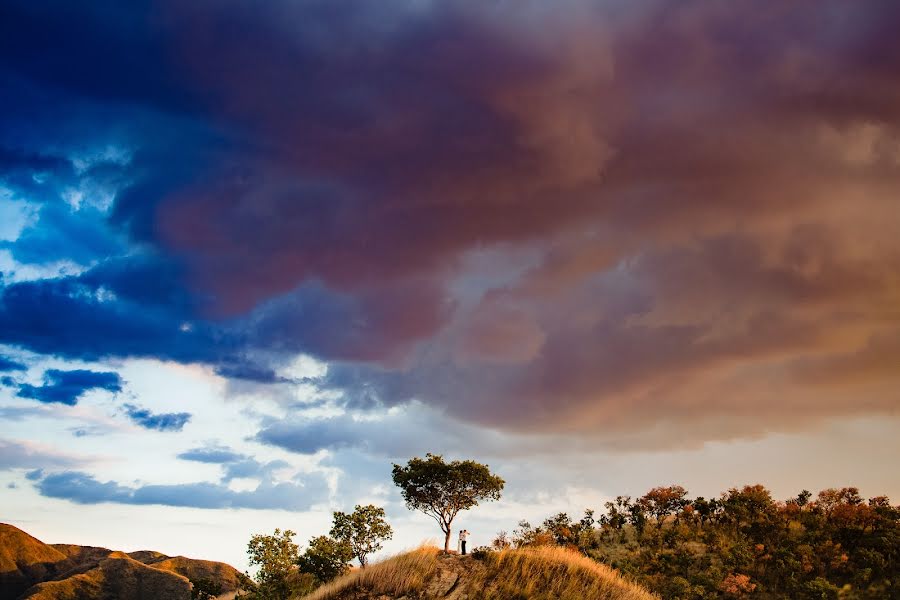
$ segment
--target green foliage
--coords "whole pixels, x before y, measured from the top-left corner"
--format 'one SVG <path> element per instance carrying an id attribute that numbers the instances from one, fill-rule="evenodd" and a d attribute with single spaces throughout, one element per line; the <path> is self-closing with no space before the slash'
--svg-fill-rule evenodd
<path id="1" fill-rule="evenodd" d="M 686 498 L 687 492 L 683 487 L 676 485 L 654 488 L 638 500 L 638 505 L 645 515 L 653 516 L 657 522 L 657 529 L 661 528 L 665 520 L 671 516 L 677 515 L 689 502 Z"/>
<path id="2" fill-rule="evenodd" d="M 606 503 L 606 511 L 594 526 L 592 513 L 575 524 L 564 512 L 548 518 L 538 527 L 522 522 L 510 540 L 516 546 L 558 545 L 578 548 L 582 553 L 615 568 L 669 600 L 721 599 L 728 598 L 792 599 L 835 598 L 850 599 L 900 598 L 900 507 L 893 507 L 885 496 L 864 500 L 855 488 L 823 490 L 815 498 L 806 490 L 786 502 L 776 502 L 764 486 L 755 485 L 732 489 L 715 499 L 690 499 L 681 487 L 656 488 L 635 502 L 625 495 Z"/>
<path id="3" fill-rule="evenodd" d="M 290 530 L 282 531 L 276 528 L 272 535 L 257 534 L 252 536 L 248 546 L 249 565 L 258 567 L 255 583 L 241 598 L 256 600 L 288 600 L 297 589 L 292 577 L 296 571 L 296 565 L 299 555 L 299 547 L 293 543 L 294 532 Z"/>
<path id="4" fill-rule="evenodd" d="M 445 551 L 449 551 L 452 521 L 460 511 L 471 509 L 482 501 L 498 500 L 505 484 L 503 479 L 491 473 L 488 466 L 471 460 L 445 462 L 441 456 L 428 453 L 424 459 L 416 457 L 409 460 L 406 466 L 394 464 L 392 474 L 394 483 L 399 487 L 408 508 L 420 511 L 436 520 L 445 536 Z"/>
<path id="5" fill-rule="evenodd" d="M 308 549 L 298 558 L 298 566 L 301 572 L 312 574 L 322 583 L 326 583 L 341 575 L 347 573 L 350 569 L 350 561 L 354 558 L 353 550 L 347 542 L 340 541 L 328 536 L 318 536 L 310 540 Z"/>
<path id="6" fill-rule="evenodd" d="M 393 534 L 392 529 L 385 519 L 385 512 L 383 508 L 372 505 L 363 506 L 357 505 L 353 513 L 333 512 L 333 526 L 330 532 L 332 537 L 350 548 L 351 555 L 359 561 L 362 568 L 366 568 L 368 555 L 382 548 L 382 542 L 391 539 Z"/>
<path id="7" fill-rule="evenodd" d="M 192 600 L 212 600 L 223 593 L 223 589 L 221 583 L 205 578 L 195 580 L 191 579 L 192 588 L 191 593 Z"/>
<path id="8" fill-rule="evenodd" d="M 546 519 L 540 527 L 534 527 L 526 521 L 521 521 L 514 533 L 510 544 L 518 548 L 530 546 L 553 545 L 569 547 L 585 553 L 597 546 L 599 541 L 595 528 L 594 511 L 586 510 L 582 519 L 576 522 L 572 521 L 567 513 L 559 513 Z"/>

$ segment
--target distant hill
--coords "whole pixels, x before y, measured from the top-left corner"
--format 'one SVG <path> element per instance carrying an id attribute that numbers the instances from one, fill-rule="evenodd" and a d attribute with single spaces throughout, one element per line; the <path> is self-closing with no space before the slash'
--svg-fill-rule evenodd
<path id="1" fill-rule="evenodd" d="M 12 525 L 0 524 L 0 600 L 99 600 L 103 599 L 130 600 L 162 599 L 169 600 L 191 600 L 192 582 L 204 580 L 221 586 L 222 598 L 231 598 L 240 585 L 240 572 L 225 563 L 169 556 L 153 551 L 140 551 L 127 554 L 104 548 L 66 544 L 47 545 Z"/>
<path id="2" fill-rule="evenodd" d="M 56 578 L 74 567 L 75 563 L 65 554 L 10 525 L 0 524 L 0 598 L 16 598 L 35 583 Z"/>
<path id="3" fill-rule="evenodd" d="M 657 596 L 620 577 L 617 572 L 565 548 L 548 547 L 492 552 L 476 557 L 441 554 L 437 548 L 424 547 L 395 557 L 361 570 L 357 570 L 318 589 L 302 600 L 397 600 L 411 598 L 422 600 L 573 600 L 658 600 Z"/>

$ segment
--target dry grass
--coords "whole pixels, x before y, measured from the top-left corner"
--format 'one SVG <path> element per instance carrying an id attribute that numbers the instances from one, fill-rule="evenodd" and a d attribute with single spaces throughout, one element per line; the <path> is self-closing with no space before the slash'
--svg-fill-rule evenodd
<path id="1" fill-rule="evenodd" d="M 364 591 L 376 594 L 386 594 L 399 597 L 420 592 L 437 569 L 439 549 L 424 546 L 415 550 L 392 557 L 363 569 L 357 570 L 321 587 L 311 594 L 304 597 L 304 600 L 332 600 L 356 591 Z"/>
<path id="2" fill-rule="evenodd" d="M 302 600 L 345 600 L 349 598 L 400 597 L 430 598 L 429 581 L 440 571 L 452 570 L 459 574 L 459 592 L 468 591 L 468 596 L 487 600 L 659 600 L 640 586 L 624 579 L 614 570 L 567 549 L 556 547 L 541 547 L 490 553 L 482 561 L 471 557 L 441 557 L 437 548 L 423 547 L 375 564 L 365 570 L 356 571 L 317 590 Z"/>
<path id="3" fill-rule="evenodd" d="M 589 559 L 574 551 L 559 547 L 544 546 L 517 550 L 509 550 L 489 554 L 485 560 L 486 569 L 472 573 L 476 580 L 472 582 L 473 588 L 485 590 L 480 597 L 486 600 L 496 599 L 561 600 L 659 600 L 655 596 L 640 586 L 624 579 L 613 569 Z"/>
<path id="4" fill-rule="evenodd" d="M 188 579 L 174 572 L 157 569 L 134 560 L 120 552 L 112 552 L 109 557 L 100 562 L 100 566 L 83 573 L 58 581 L 50 581 L 39 584 L 31 589 L 24 597 L 30 600 L 84 600 L 96 598 L 150 598 L 172 600 L 189 600 L 191 596 L 191 586 Z"/>

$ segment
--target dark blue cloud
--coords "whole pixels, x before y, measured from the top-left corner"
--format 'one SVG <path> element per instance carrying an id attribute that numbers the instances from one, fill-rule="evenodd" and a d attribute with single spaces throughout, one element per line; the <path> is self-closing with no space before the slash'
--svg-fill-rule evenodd
<path id="1" fill-rule="evenodd" d="M 159 3 L 142 0 L 127 3 L 103 2 L 75 6 L 63 0 L 51 0 L 39 3 L 15 1 L 4 2 L 0 8 L 0 66 L 42 82 L 62 87 L 75 93 L 106 101 L 143 103 L 179 110 L 192 105 L 192 100 L 197 94 L 175 77 L 173 66 L 177 64 L 177 57 L 167 45 L 162 8 Z"/>
<path id="2" fill-rule="evenodd" d="M 216 368 L 216 373 L 221 376 L 231 379 L 238 379 L 258 383 L 269 384 L 294 382 L 294 380 L 278 375 L 274 369 L 250 363 L 242 364 L 228 364 L 222 365 Z"/>
<path id="3" fill-rule="evenodd" d="M 136 424 L 146 429 L 161 431 L 181 431 L 185 425 L 189 422 L 192 417 L 191 413 L 153 413 L 147 409 L 130 404 L 125 404 L 124 409 L 130 420 Z"/>
<path id="4" fill-rule="evenodd" d="M 46 403 L 57 403 L 74 406 L 83 394 L 89 391 L 98 389 L 114 393 L 122 391 L 122 381 L 119 375 L 113 372 L 99 372 L 87 370 L 76 370 L 66 371 L 53 369 L 45 372 L 43 385 L 35 386 L 28 384 L 20 384 L 17 393 L 18 397 L 33 399 Z"/>
<path id="5" fill-rule="evenodd" d="M 0 372 L 21 371 L 27 370 L 27 366 L 22 363 L 6 357 L 0 355 Z"/>
<path id="6" fill-rule="evenodd" d="M 86 360 L 97 360 L 108 357 L 153 357 L 184 362 L 214 362 L 223 358 L 234 345 L 228 332 L 201 321 L 193 321 L 184 309 L 181 296 L 165 278 L 142 280 L 159 272 L 140 268 L 118 271 L 105 264 L 98 270 L 109 275 L 104 284 L 97 280 L 99 274 L 93 271 L 78 277 L 15 283 L 4 288 L 0 297 L 0 341 L 42 353 Z M 142 286 L 151 287 L 154 282 L 160 284 L 157 292 L 138 301 L 136 296 L 142 292 Z M 166 305 L 167 298 L 175 300 L 173 305 Z"/>
<path id="7" fill-rule="evenodd" d="M 44 476 L 37 481 L 36 487 L 40 494 L 47 497 L 65 499 L 80 504 L 115 503 L 137 505 L 160 505 L 214 509 L 230 508 L 308 510 L 310 506 L 327 498 L 328 489 L 325 480 L 318 476 L 309 476 L 302 482 L 297 481 L 277 483 L 265 481 L 252 491 L 233 491 L 225 485 L 205 482 L 173 485 L 147 485 L 135 487 L 123 486 L 115 482 L 101 482 L 85 472 L 67 471 Z"/>
<path id="8" fill-rule="evenodd" d="M 57 204 L 45 204 L 39 211 L 37 221 L 23 232 L 15 242 L 0 245 L 9 248 L 13 257 L 21 263 L 36 264 L 44 264 L 65 260 L 84 265 L 120 254 L 125 250 L 122 240 L 117 238 L 107 227 L 105 214 L 89 205 L 76 210 L 67 205 Z"/>

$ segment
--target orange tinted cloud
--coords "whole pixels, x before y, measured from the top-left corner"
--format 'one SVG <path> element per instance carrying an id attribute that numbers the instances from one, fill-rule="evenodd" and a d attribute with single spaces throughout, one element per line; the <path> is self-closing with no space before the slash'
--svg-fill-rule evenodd
<path id="1" fill-rule="evenodd" d="M 622 4 L 571 3 L 565 13 L 523 5 L 513 17 L 469 1 L 384 16 L 365 11 L 354 20 L 320 7 L 305 16 L 321 35 L 296 38 L 279 24 L 294 13 L 261 12 L 262 27 L 237 32 L 171 9 L 170 19 L 191 24 L 180 46 L 189 72 L 217 99 L 212 118 L 242 131 L 254 143 L 225 160 L 208 180 L 166 198 L 155 213 L 162 242 L 191 266 L 194 288 L 209 295 L 212 313 L 236 318 L 250 313 L 264 333 L 258 343 L 336 360 L 329 381 L 353 394 L 391 404 L 416 398 L 465 419 L 507 428 L 568 430 L 597 436 L 665 429 L 697 440 L 755 434 L 843 414 L 895 412 L 900 288 L 900 78 L 900 12 L 893 3 L 800 2 L 774 7 L 739 1 Z M 488 252 L 520 258 L 513 276 L 483 276 L 470 258 Z M 346 311 L 314 310 L 298 296 L 313 283 L 347 300 Z M 210 68 L 219 61 L 235 66 L 231 71 Z M 840 379 L 857 387 L 820 385 Z"/>

